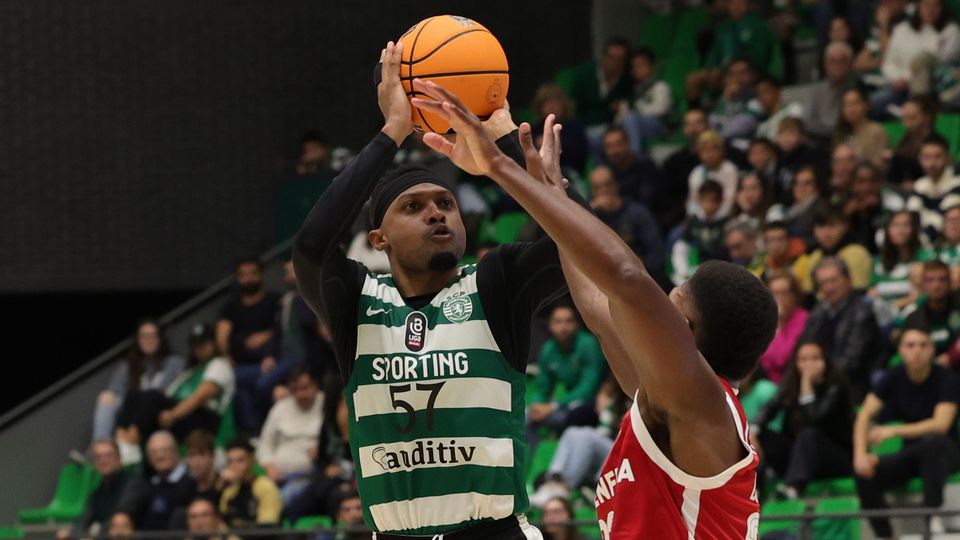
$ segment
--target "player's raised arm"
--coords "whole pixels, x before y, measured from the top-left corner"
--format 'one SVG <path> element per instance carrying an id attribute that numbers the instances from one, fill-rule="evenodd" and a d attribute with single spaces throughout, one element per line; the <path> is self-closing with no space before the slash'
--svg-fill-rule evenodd
<path id="1" fill-rule="evenodd" d="M 499 184 L 525 208 L 557 243 L 561 251 L 609 300 L 611 319 L 651 402 L 679 414 L 688 409 L 695 411 L 697 416 L 727 414 L 716 401 L 723 396 L 719 381 L 699 354 L 689 326 L 645 269 L 641 261 L 616 233 L 587 211 L 560 193 L 556 186 L 543 177 L 535 178 L 503 155 L 483 133 L 478 119 L 463 106 L 456 97 L 435 84 L 416 81 L 417 89 L 434 98 L 435 102 L 416 100 L 414 104 L 444 115 L 458 133 L 458 142 L 452 143 L 438 136 L 425 135 L 425 143 L 455 160 L 465 145 L 472 155 L 474 164 Z M 530 146 L 529 126 L 522 127 L 521 143 Z M 528 168 L 534 154 L 527 150 Z"/>
<path id="2" fill-rule="evenodd" d="M 392 163 L 398 147 L 413 130 L 410 105 L 400 82 L 399 73 L 402 45 L 391 42 L 381 52 L 381 81 L 377 89 L 379 106 L 384 117 L 384 125 L 381 131 L 334 180 L 312 209 L 295 239 L 293 257 L 300 291 L 315 310 L 321 307 L 320 283 L 333 276 L 350 273 L 349 262 L 338 244 L 349 231 L 383 173 Z"/>

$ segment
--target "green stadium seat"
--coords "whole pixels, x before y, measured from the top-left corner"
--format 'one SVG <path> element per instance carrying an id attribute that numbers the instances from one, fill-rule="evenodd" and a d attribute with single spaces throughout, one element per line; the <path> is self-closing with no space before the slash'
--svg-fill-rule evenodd
<path id="1" fill-rule="evenodd" d="M 20 523 L 27 524 L 45 523 L 49 522 L 64 523 L 72 521 L 81 515 L 88 498 L 99 482 L 99 477 L 91 467 L 73 463 L 64 466 L 61 471 L 53 499 L 46 507 L 21 510 L 18 515 Z"/>
<path id="2" fill-rule="evenodd" d="M 856 483 L 854 478 L 849 477 L 826 479 L 814 481 L 809 483 L 805 491 L 804 495 L 808 497 L 839 496 L 851 495 L 856 493 Z"/>
<path id="3" fill-rule="evenodd" d="M 666 58 L 673 40 L 677 23 L 676 17 L 672 14 L 647 14 L 641 23 L 638 45 L 652 49 L 656 55 L 658 59 Z"/>
<path id="4" fill-rule="evenodd" d="M 801 523 L 799 520 L 781 520 L 773 521 L 765 520 L 763 516 L 773 516 L 796 515 L 805 513 L 806 509 L 805 503 L 800 500 L 786 500 L 784 501 L 772 501 L 763 505 L 761 511 L 761 518 L 759 528 L 759 536 L 762 537 L 766 534 L 778 531 L 789 532 L 795 535 L 799 534 Z"/>
<path id="5" fill-rule="evenodd" d="M 685 9 L 679 19 L 674 37 L 671 44 L 671 55 L 674 54 L 688 52 L 696 53 L 696 42 L 698 33 L 706 26 L 708 18 L 706 8 L 699 6 Z"/>
<path id="6" fill-rule="evenodd" d="M 566 92 L 568 96 L 572 96 L 574 86 L 576 77 L 576 67 L 570 67 L 559 70 L 554 77 L 554 82 Z"/>
<path id="7" fill-rule="evenodd" d="M 500 215 L 493 223 L 492 239 L 498 243 L 505 244 L 515 242 L 523 228 L 527 223 L 529 219 L 526 213 L 520 212 L 511 212 Z"/>
<path id="8" fill-rule="evenodd" d="M 554 454 L 557 448 L 558 440 L 553 439 L 549 440 L 542 440 L 537 447 L 532 457 L 528 466 L 527 481 L 528 491 L 533 492 L 533 486 L 536 478 L 547 471 Z"/>
<path id="9" fill-rule="evenodd" d="M 328 516 L 319 515 L 315 516 L 305 516 L 298 519 L 294 525 L 294 530 L 300 530 L 298 531 L 318 529 L 329 529 L 333 527 L 332 519 Z"/>
<path id="10" fill-rule="evenodd" d="M 902 139 L 905 133 L 905 129 L 901 121 L 889 121 L 883 123 L 883 126 L 888 135 L 890 147 L 895 147 Z"/>
<path id="11" fill-rule="evenodd" d="M 0 540 L 18 540 L 24 538 L 25 533 L 23 529 L 19 527 L 13 526 L 8 526 L 6 527 L 0 527 Z"/>
<path id="12" fill-rule="evenodd" d="M 667 62 L 667 64 L 664 80 L 670 87 L 675 106 L 678 111 L 682 112 L 686 110 L 686 95 L 685 82 L 687 74 L 698 69 L 701 61 L 695 51 L 674 54 Z"/>
<path id="13" fill-rule="evenodd" d="M 597 538 L 599 533 L 599 528 L 597 522 L 597 515 L 596 510 L 591 501 L 591 505 L 583 505 L 575 508 L 574 513 L 574 520 L 579 521 L 590 521 L 591 523 L 578 526 L 578 531 L 583 535 L 591 539 Z"/>
<path id="14" fill-rule="evenodd" d="M 814 520 L 812 526 L 814 540 L 860 540 L 860 521 L 856 519 L 838 519 L 820 518 Z M 860 510 L 859 498 L 853 497 L 843 497 L 823 499 L 816 504 L 814 511 L 815 515 L 838 513 L 856 512 Z"/>
<path id="15" fill-rule="evenodd" d="M 960 156 L 960 113 L 947 113 L 938 115 L 935 124 L 935 130 L 949 142 L 950 151 L 952 156 Z"/>

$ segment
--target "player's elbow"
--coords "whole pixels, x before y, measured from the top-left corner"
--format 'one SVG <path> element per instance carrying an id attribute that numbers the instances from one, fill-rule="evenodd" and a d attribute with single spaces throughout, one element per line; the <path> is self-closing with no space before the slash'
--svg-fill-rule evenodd
<path id="1" fill-rule="evenodd" d="M 617 266 L 613 281 L 614 286 L 612 291 L 607 293 L 610 296 L 617 296 L 624 300 L 629 300 L 637 296 L 644 296 L 650 285 L 656 285 L 640 260 L 634 257 L 630 260 L 624 261 Z"/>

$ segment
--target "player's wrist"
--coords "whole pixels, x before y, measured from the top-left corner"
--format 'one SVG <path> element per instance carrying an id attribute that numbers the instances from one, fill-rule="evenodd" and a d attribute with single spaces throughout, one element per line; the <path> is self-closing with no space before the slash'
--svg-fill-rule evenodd
<path id="1" fill-rule="evenodd" d="M 401 146 L 404 141 L 411 132 L 412 128 L 409 124 L 405 124 L 397 122 L 393 122 L 387 121 L 381 131 L 391 138 L 398 147 Z"/>

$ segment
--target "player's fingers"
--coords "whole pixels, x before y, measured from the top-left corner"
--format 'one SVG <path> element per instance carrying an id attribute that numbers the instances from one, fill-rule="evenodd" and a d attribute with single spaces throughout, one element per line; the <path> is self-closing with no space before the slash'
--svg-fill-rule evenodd
<path id="1" fill-rule="evenodd" d="M 439 97 L 437 97 L 438 100 L 447 101 L 453 104 L 457 107 L 464 110 L 469 110 L 460 99 L 457 95 L 437 84 L 432 81 L 425 81 L 426 87 L 435 92 Z"/>
<path id="2" fill-rule="evenodd" d="M 554 132 L 553 128 L 555 120 L 555 114 L 548 114 L 544 122 L 542 142 L 541 141 L 540 155 L 543 157 L 544 161 L 548 161 L 552 160 L 554 147 Z"/>
<path id="3" fill-rule="evenodd" d="M 430 132 L 423 135 L 423 142 L 432 149 L 449 157 L 452 153 L 455 145 L 439 134 Z"/>
<path id="4" fill-rule="evenodd" d="M 562 152 L 561 136 L 562 124 L 554 124 L 554 150 L 558 160 Z"/>
<path id="5" fill-rule="evenodd" d="M 541 159 L 533 141 L 532 130 L 529 123 L 523 121 L 519 128 L 519 136 L 520 144 L 524 154 L 528 174 L 538 181 L 543 181 L 543 168 Z"/>
<path id="6" fill-rule="evenodd" d="M 442 105 L 443 109 L 449 113 L 447 118 L 455 132 L 464 134 L 471 133 L 476 133 L 483 129 L 479 120 L 473 113 L 458 106 L 448 101 L 443 101 Z"/>
<path id="7" fill-rule="evenodd" d="M 442 109 L 442 102 L 415 97 L 411 99 L 411 103 L 418 108 L 436 113 L 446 117 L 446 112 Z"/>
<path id="8" fill-rule="evenodd" d="M 413 79 L 413 88 L 418 92 L 428 96 L 441 103 L 444 99 L 443 95 L 434 88 L 428 85 L 426 81 L 419 79 Z"/>

